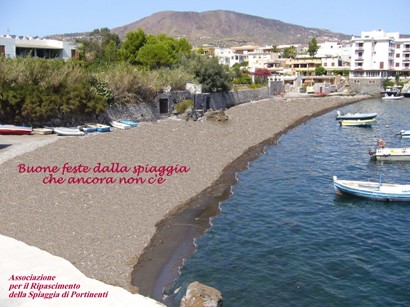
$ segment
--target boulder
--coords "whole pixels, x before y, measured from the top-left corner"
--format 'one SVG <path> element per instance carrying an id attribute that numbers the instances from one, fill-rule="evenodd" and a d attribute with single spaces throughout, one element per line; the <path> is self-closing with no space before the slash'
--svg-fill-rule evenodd
<path id="1" fill-rule="evenodd" d="M 188 287 L 185 296 L 181 299 L 180 307 L 222 307 L 223 303 L 222 296 L 220 291 L 212 287 L 202 284 L 198 282 L 191 282 Z"/>

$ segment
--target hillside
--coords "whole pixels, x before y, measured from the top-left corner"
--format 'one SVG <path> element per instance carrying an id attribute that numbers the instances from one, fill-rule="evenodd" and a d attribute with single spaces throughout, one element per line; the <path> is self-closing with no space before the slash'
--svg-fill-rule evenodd
<path id="1" fill-rule="evenodd" d="M 123 39 L 126 33 L 141 28 L 148 34 L 157 34 L 164 33 L 170 36 L 177 37 L 186 37 L 194 46 L 198 46 L 207 44 L 219 46 L 235 46 L 248 44 L 269 45 L 307 43 L 315 36 L 319 41 L 340 40 L 350 39 L 350 36 L 344 34 L 332 32 L 328 30 L 305 27 L 287 23 L 277 20 L 264 18 L 231 11 L 216 10 L 198 13 L 190 12 L 162 11 L 129 24 L 112 29 L 113 32 L 118 34 Z"/>

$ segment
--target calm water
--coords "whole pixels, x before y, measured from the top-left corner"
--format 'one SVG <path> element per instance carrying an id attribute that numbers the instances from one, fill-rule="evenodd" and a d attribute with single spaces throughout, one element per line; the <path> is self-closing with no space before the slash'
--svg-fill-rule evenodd
<path id="1" fill-rule="evenodd" d="M 410 147 L 410 139 L 400 139 L 393 136 L 402 129 L 410 129 L 410 98 L 399 101 L 388 102 L 377 99 L 360 102 L 340 109 L 344 112 L 378 112 L 378 125 L 371 128 L 340 127 L 335 119 L 335 111 L 311 120 L 282 136 L 278 145 L 268 148 L 265 154 L 251 164 L 249 169 L 240 173 L 238 183 L 233 188 L 233 195 L 221 204 L 221 214 L 212 220 L 212 228 L 196 240 L 197 250 L 181 270 L 181 275 L 170 292 L 182 287 L 175 299 L 178 303 L 188 283 L 195 280 L 217 288 L 222 292 L 225 306 L 410 306 L 410 204 L 398 203 L 382 203 L 366 200 L 336 196 L 333 189 L 332 176 L 336 175 L 342 179 L 369 180 L 378 181 L 380 165 L 369 160 L 368 150 L 375 145 L 378 137 L 383 137 L 388 147 Z M 385 163 L 382 174 L 385 182 L 410 183 L 410 163 Z"/>

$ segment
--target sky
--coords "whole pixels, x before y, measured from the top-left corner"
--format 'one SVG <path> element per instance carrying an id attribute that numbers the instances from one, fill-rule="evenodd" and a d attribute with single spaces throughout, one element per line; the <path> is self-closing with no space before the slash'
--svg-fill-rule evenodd
<path id="1" fill-rule="evenodd" d="M 398 32 L 402 34 L 410 34 L 409 0 L 395 0 L 391 3 L 371 0 L 344 0 L 340 1 L 318 0 L 261 0 L 257 1 L 247 0 L 236 0 L 232 1 L 222 0 L 148 0 L 144 1 L 128 0 L 71 0 L 67 1 L 43 0 L 0 0 L 0 35 L 48 36 L 46 35 L 93 31 L 94 29 L 107 27 L 111 29 L 131 23 L 158 12 L 168 10 L 201 12 L 211 10 L 228 10 L 281 21 L 307 27 L 325 29 L 343 34 L 360 36 L 362 31 L 368 31 L 381 29 L 387 32 Z"/>

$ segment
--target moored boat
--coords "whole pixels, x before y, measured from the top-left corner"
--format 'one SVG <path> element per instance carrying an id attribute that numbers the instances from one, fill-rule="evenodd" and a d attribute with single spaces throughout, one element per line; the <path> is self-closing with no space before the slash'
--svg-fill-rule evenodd
<path id="1" fill-rule="evenodd" d="M 373 149 L 373 148 L 369 150 L 369 152 L 370 158 L 377 161 L 410 161 L 410 148 L 381 148 Z"/>
<path id="2" fill-rule="evenodd" d="M 111 131 L 111 127 L 107 125 L 96 123 L 88 123 L 84 125 L 90 128 L 94 128 L 96 132 L 109 132 Z"/>
<path id="3" fill-rule="evenodd" d="M 395 135 L 402 138 L 410 138 L 410 130 L 402 130 L 397 134 Z"/>
<path id="4" fill-rule="evenodd" d="M 410 185 L 392 184 L 388 183 L 376 182 L 365 181 L 343 180 L 339 180 L 337 176 L 333 176 L 333 181 L 335 192 L 338 194 L 343 195 L 345 194 L 373 200 L 382 201 L 410 201 Z"/>
<path id="5" fill-rule="evenodd" d="M 33 130 L 31 126 L 24 126 L 6 125 L 0 125 L 0 134 L 5 135 L 28 135 L 32 133 L 32 129 Z"/>
<path id="6" fill-rule="evenodd" d="M 340 125 L 343 126 L 370 126 L 377 122 L 375 118 L 371 118 L 373 119 L 367 119 L 361 120 L 363 119 L 350 120 L 346 119 L 342 120 L 339 120 Z"/>
<path id="7" fill-rule="evenodd" d="M 361 119 L 359 120 L 373 119 L 373 118 L 377 117 L 377 113 L 346 113 L 344 114 L 339 111 L 337 111 L 337 114 L 336 119 L 339 120 L 356 120 Z"/>
<path id="8" fill-rule="evenodd" d="M 402 95 L 389 95 L 386 93 L 384 97 L 381 98 L 384 100 L 399 100 L 404 98 L 404 96 Z"/>

